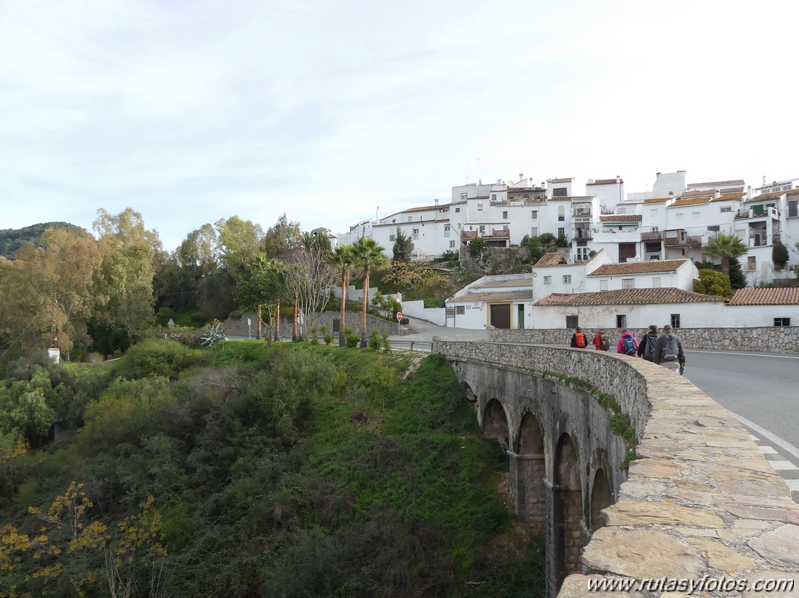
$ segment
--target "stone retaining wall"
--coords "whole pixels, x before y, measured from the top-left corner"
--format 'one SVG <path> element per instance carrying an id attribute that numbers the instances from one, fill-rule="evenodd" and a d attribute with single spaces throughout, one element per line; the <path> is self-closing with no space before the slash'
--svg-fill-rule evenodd
<path id="1" fill-rule="evenodd" d="M 253 314 L 244 314 L 238 319 L 227 318 L 224 323 L 226 334 L 230 336 L 248 336 L 247 318 L 252 320 L 252 337 L 255 338 L 257 315 Z M 393 334 L 397 334 L 397 323 L 368 315 L 368 330 L 375 329 Z M 333 331 L 333 320 L 339 318 L 340 312 L 328 312 L 321 313 L 316 323 L 317 329 L 326 326 L 329 333 Z M 360 334 L 362 316 L 361 312 L 348 311 L 346 315 L 345 326 L 353 329 L 355 333 Z M 282 338 L 291 338 L 293 329 L 293 322 L 291 317 L 281 317 L 280 333 Z"/>
<path id="2" fill-rule="evenodd" d="M 632 419 L 640 441 L 626 481 L 621 486 L 616 503 L 602 511 L 607 525 L 594 532 L 581 557 L 582 573 L 567 577 L 558 598 L 605 596 L 647 598 L 675 598 L 688 596 L 687 588 L 669 592 L 659 588 L 643 591 L 588 593 L 589 580 L 617 578 L 646 579 L 674 578 L 684 584 L 706 577 L 705 584 L 725 577 L 728 584 L 747 583 L 749 588 L 720 591 L 707 587 L 691 595 L 724 598 L 753 598 L 757 596 L 799 596 L 799 505 L 793 502 L 788 487 L 763 456 L 744 428 L 722 407 L 682 377 L 649 362 L 611 353 L 534 346 L 436 341 L 434 350 L 452 359 L 466 359 L 555 371 L 580 378 L 613 395 Z M 751 586 L 757 579 L 790 579 L 796 583 L 791 593 L 755 593 Z"/>
<path id="3" fill-rule="evenodd" d="M 708 328 L 680 328 L 675 331 L 686 349 L 719 349 L 737 351 L 799 353 L 799 327 L 763 327 L 730 329 Z M 518 342 L 538 344 L 560 344 L 569 345 L 574 329 L 491 329 L 491 340 L 498 342 Z M 621 329 L 605 329 L 604 330 L 611 341 L 611 350 L 615 350 L 615 344 L 621 336 Z M 639 340 L 647 329 L 627 328 Z M 584 328 L 589 344 L 597 330 Z"/>

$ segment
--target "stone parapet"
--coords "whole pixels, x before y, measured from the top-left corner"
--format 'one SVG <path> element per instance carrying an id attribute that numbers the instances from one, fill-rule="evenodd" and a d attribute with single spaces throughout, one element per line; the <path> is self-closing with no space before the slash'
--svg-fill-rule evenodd
<path id="1" fill-rule="evenodd" d="M 733 351 L 773 352 L 784 353 L 799 353 L 799 326 L 785 327 L 723 328 L 681 328 L 674 330 L 686 349 L 719 349 Z M 573 329 L 495 329 L 490 331 L 492 341 L 498 342 L 544 344 L 555 344 L 570 345 Z M 621 336 L 621 329 L 604 328 L 611 343 L 611 352 L 615 351 L 615 344 Z M 638 340 L 646 333 L 646 329 L 627 328 Z M 590 342 L 597 330 L 584 328 L 589 344 L 589 349 L 594 350 Z"/>
<path id="2" fill-rule="evenodd" d="M 580 558 L 581 572 L 566 577 L 558 598 L 597 596 L 672 598 L 689 595 L 689 582 L 706 584 L 690 596 L 741 598 L 760 596 L 799 596 L 799 506 L 792 501 L 789 489 L 739 423 L 726 410 L 678 374 L 642 360 L 605 352 L 523 345 L 437 341 L 437 350 L 451 360 L 472 360 L 558 373 L 579 378 L 600 390 L 612 394 L 630 417 L 638 436 L 637 459 L 630 464 L 627 480 L 621 485 L 615 503 L 602 511 L 606 525 L 594 531 Z M 673 578 L 677 587 L 656 586 L 604 593 L 588 591 L 588 582 L 613 578 L 639 580 Z M 794 580 L 795 586 L 790 593 L 760 593 L 752 585 L 758 580 Z"/>
<path id="3" fill-rule="evenodd" d="M 252 335 L 255 339 L 257 315 L 253 314 L 243 314 L 238 318 L 228 318 L 223 322 L 227 336 L 248 336 L 248 330 L 247 321 L 250 317 Z M 367 315 L 367 325 L 369 330 L 375 329 L 396 335 L 398 322 L 385 320 L 371 315 Z M 333 320 L 340 318 L 340 312 L 327 311 L 319 314 L 316 324 L 316 328 L 326 327 L 329 334 L 333 329 Z M 362 317 L 361 312 L 346 311 L 345 327 L 352 328 L 356 334 L 360 334 Z M 290 339 L 292 334 L 293 322 L 291 317 L 286 317 L 282 314 L 280 328 L 281 338 Z M 321 329 L 318 336 L 322 336 Z"/>

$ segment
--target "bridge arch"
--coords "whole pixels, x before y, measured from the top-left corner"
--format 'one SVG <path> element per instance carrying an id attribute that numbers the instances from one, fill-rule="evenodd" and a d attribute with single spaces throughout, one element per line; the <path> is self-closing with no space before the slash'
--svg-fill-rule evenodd
<path id="1" fill-rule="evenodd" d="M 518 436 L 514 444 L 515 454 L 510 454 L 511 461 L 510 466 L 511 476 L 515 476 L 515 480 L 511 479 L 511 491 L 518 520 L 538 535 L 544 535 L 546 528 L 546 447 L 544 431 L 535 413 L 528 411 L 522 415 Z"/>
<path id="2" fill-rule="evenodd" d="M 605 525 L 605 521 L 601 514 L 602 509 L 609 507 L 613 503 L 610 488 L 604 469 L 600 468 L 595 471 L 590 497 L 590 509 L 588 525 L 592 534 L 597 530 Z"/>
<path id="3" fill-rule="evenodd" d="M 582 520 L 582 486 L 578 448 L 570 434 L 564 432 L 557 441 L 553 471 L 553 534 L 551 546 L 553 547 L 555 588 L 559 589 L 563 581 L 568 574 L 579 571 L 579 558 L 583 547 Z"/>
<path id="4" fill-rule="evenodd" d="M 487 404 L 484 411 L 482 426 L 484 435 L 497 440 L 506 452 L 509 447 L 509 439 L 510 439 L 508 418 L 504 407 L 500 401 L 496 399 L 491 399 Z"/>

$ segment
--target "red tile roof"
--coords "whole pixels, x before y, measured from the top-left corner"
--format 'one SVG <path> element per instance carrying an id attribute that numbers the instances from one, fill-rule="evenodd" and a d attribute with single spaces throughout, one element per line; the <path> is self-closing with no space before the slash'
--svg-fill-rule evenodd
<path id="1" fill-rule="evenodd" d="M 563 254 L 558 252 L 551 252 L 543 255 L 536 263 L 533 267 L 540 267 L 562 265 L 567 264 L 567 260 Z"/>
<path id="2" fill-rule="evenodd" d="M 794 287 L 790 288 L 749 288 L 737 290 L 728 304 L 732 306 L 753 305 L 799 305 L 799 288 Z"/>
<path id="3" fill-rule="evenodd" d="M 570 182 L 574 180 L 572 176 L 571 178 L 558 178 L 552 179 L 547 182 L 552 183 L 563 183 Z"/>
<path id="4" fill-rule="evenodd" d="M 629 274 L 672 272 L 690 261 L 689 259 L 673 259 L 671 260 L 655 260 L 643 262 L 632 262 L 616 264 L 605 264 L 601 266 L 588 275 L 592 277 L 601 276 L 613 276 Z"/>
<path id="5" fill-rule="evenodd" d="M 663 203 L 672 199 L 676 199 L 673 197 L 668 197 L 664 198 L 655 198 L 643 200 L 645 204 L 656 203 Z"/>
<path id="6" fill-rule="evenodd" d="M 670 287 L 666 288 L 638 289 L 630 289 L 574 294 L 551 294 L 536 302 L 536 306 L 578 306 L 601 305 L 631 305 L 691 303 L 712 303 L 725 302 L 724 298 L 712 295 L 707 295 L 685 291 L 677 288 Z"/>

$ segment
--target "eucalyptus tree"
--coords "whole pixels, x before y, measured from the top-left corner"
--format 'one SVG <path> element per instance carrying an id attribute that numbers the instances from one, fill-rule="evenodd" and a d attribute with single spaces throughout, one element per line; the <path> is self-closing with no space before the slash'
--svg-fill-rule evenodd
<path id="1" fill-rule="evenodd" d="M 341 295 L 339 341 L 340 346 L 345 346 L 346 342 L 345 336 L 343 332 L 345 325 L 347 294 L 351 272 L 355 264 L 354 246 L 348 245 L 343 246 L 338 246 L 332 253 L 328 254 L 326 259 L 328 264 L 341 274 Z"/>
<path id="2" fill-rule="evenodd" d="M 703 252 L 708 256 L 721 259 L 722 263 L 722 271 L 726 276 L 730 276 L 730 260 L 743 255 L 749 251 L 747 247 L 737 236 L 733 235 L 719 234 L 717 237 L 710 239 L 707 245 L 703 248 Z"/>
<path id="3" fill-rule="evenodd" d="M 361 270 L 364 282 L 363 287 L 362 315 L 361 336 L 361 347 L 367 347 L 367 311 L 369 300 L 369 285 L 371 273 L 374 268 L 382 268 L 388 266 L 388 261 L 384 255 L 384 248 L 378 244 L 375 240 L 369 237 L 361 237 L 354 246 L 355 262 L 356 267 Z"/>
<path id="4" fill-rule="evenodd" d="M 265 253 L 257 253 L 247 264 L 247 271 L 237 286 L 235 292 L 235 296 L 238 306 L 244 310 L 254 309 L 258 315 L 257 340 L 261 338 L 261 323 L 266 324 L 266 335 L 267 343 L 271 344 L 272 335 L 279 317 L 279 309 L 281 302 L 289 298 L 289 294 L 284 275 L 285 265 L 277 260 L 267 258 Z"/>

